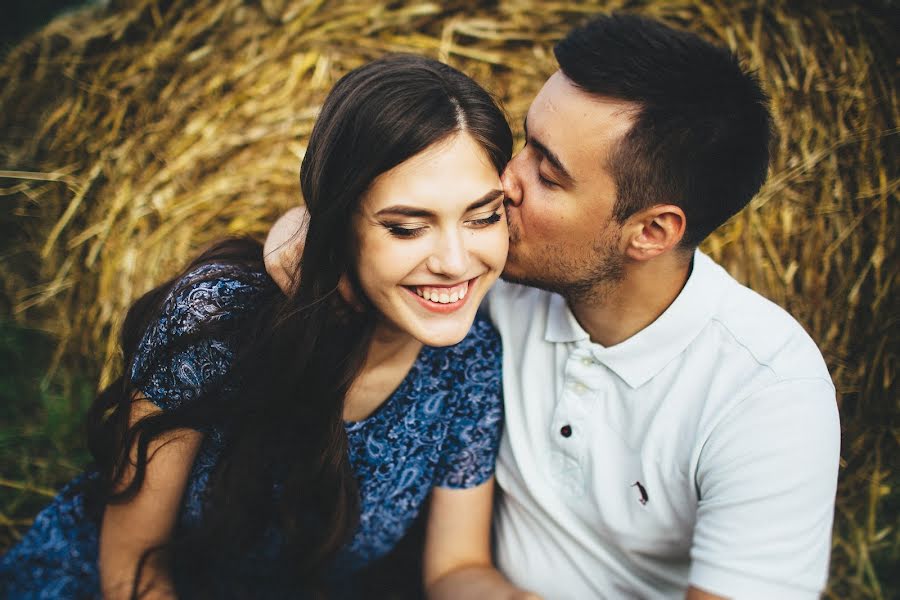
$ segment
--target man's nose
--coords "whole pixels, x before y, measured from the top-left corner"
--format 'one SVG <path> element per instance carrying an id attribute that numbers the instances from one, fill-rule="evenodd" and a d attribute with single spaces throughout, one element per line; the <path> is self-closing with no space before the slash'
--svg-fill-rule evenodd
<path id="1" fill-rule="evenodd" d="M 516 171 L 519 155 L 517 155 L 510 160 L 501 176 L 501 181 L 507 202 L 515 206 L 521 204 L 523 197 L 520 181 Z"/>
<path id="2" fill-rule="evenodd" d="M 432 273 L 443 275 L 451 279 L 456 279 L 466 274 L 469 267 L 469 254 L 461 231 L 453 231 L 441 236 L 439 242 L 426 262 L 427 267 Z"/>

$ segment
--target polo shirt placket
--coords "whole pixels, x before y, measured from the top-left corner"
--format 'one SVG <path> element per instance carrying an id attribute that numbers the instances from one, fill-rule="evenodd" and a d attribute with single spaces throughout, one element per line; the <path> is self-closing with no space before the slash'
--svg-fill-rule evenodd
<path id="1" fill-rule="evenodd" d="M 560 395 L 551 420 L 549 433 L 553 455 L 551 462 L 551 475 L 566 495 L 574 499 L 583 497 L 589 487 L 589 426 L 592 413 L 598 404 L 604 402 L 605 396 L 597 371 L 600 367 L 595 361 L 587 344 L 558 344 L 557 351 L 568 354 Z"/>

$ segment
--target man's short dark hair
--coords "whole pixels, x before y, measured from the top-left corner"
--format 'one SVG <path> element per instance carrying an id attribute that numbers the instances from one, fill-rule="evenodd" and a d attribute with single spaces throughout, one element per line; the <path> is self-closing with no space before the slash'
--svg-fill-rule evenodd
<path id="1" fill-rule="evenodd" d="M 596 18 L 573 30 L 553 49 L 563 74 L 578 87 L 593 95 L 632 102 L 637 105 L 634 123 L 605 160 L 616 182 L 617 198 L 613 215 L 620 223 L 637 211 L 658 204 L 676 204 L 684 210 L 688 223 L 681 247 L 694 248 L 711 232 L 744 207 L 763 184 L 767 173 L 772 126 L 767 97 L 754 73 L 744 70 L 733 52 L 713 45 L 692 33 L 676 30 L 654 20 L 628 15 L 616 14 Z"/>

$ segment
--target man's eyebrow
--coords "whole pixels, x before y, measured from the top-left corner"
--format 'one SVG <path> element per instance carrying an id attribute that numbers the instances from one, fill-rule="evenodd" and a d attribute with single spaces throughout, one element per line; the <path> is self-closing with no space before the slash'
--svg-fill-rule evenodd
<path id="1" fill-rule="evenodd" d="M 376 212 L 374 216 L 388 216 L 386 215 L 420 218 L 433 218 L 436 216 L 434 212 L 423 208 L 404 205 L 392 205 Z M 467 206 L 465 212 L 471 212 L 503 197 L 503 190 L 495 189 L 488 192 Z"/>
<path id="2" fill-rule="evenodd" d="M 527 123 L 527 115 L 523 123 L 523 127 L 527 144 L 533 146 L 536 150 L 542 154 L 558 173 L 561 177 L 570 183 L 575 181 L 569 172 L 564 166 L 558 156 L 553 152 L 543 143 L 528 134 Z"/>

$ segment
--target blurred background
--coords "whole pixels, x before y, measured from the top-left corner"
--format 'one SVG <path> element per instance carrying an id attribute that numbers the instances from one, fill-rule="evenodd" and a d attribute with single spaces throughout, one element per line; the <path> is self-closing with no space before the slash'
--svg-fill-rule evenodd
<path id="1" fill-rule="evenodd" d="M 387 52 L 418 52 L 446 61 L 474 77 L 502 101 L 521 144 L 522 119 L 533 96 L 555 67 L 551 46 L 573 25 L 598 12 L 624 10 L 654 17 L 733 48 L 759 75 L 770 96 L 779 133 L 768 182 L 750 206 L 715 233 L 702 247 L 741 281 L 785 307 L 805 326 L 822 349 L 838 389 L 843 431 L 842 461 L 828 598 L 900 598 L 900 408 L 897 384 L 899 314 L 897 298 L 898 178 L 897 7 L 892 0 L 800 2 L 747 0 L 567 1 L 503 0 L 466 2 L 279 0 L 109 0 L 86 3 L 6 0 L 0 35 L 0 553 L 15 542 L 41 507 L 88 462 L 81 417 L 97 390 L 121 369 L 116 336 L 127 306 L 134 298 L 169 276 L 204 244 L 229 233 L 261 237 L 279 214 L 301 201 L 297 175 L 311 125 L 330 86 L 346 71 Z"/>

